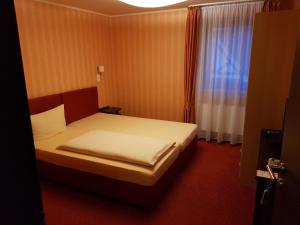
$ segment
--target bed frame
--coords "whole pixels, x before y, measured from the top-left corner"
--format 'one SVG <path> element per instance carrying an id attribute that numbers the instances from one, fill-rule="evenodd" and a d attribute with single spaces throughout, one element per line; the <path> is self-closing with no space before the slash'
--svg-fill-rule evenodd
<path id="1" fill-rule="evenodd" d="M 111 197 L 120 200 L 147 208 L 154 208 L 159 202 L 164 194 L 175 179 L 178 174 L 188 162 L 196 148 L 197 138 L 195 137 L 191 143 L 186 148 L 178 157 L 171 166 L 159 180 L 152 186 L 144 186 L 133 183 L 113 179 L 94 174 L 73 169 L 38 160 L 37 161 L 38 172 L 41 178 L 44 178 L 71 186 L 83 190 Z M 50 109 L 64 103 L 66 122 L 67 124 L 85 117 L 89 116 L 98 112 L 98 101 L 97 88 L 95 87 L 88 88 L 72 91 L 31 99 L 29 99 L 29 104 L 30 114 L 36 114 Z"/>

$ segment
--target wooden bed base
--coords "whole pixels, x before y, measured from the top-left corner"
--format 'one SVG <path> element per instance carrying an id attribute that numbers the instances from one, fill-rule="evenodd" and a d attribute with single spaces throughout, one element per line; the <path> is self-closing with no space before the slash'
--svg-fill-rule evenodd
<path id="1" fill-rule="evenodd" d="M 108 178 L 98 175 L 69 168 L 42 161 L 37 161 L 38 170 L 40 177 L 46 178 L 58 182 L 62 183 L 84 190 L 95 193 L 102 194 L 130 203 L 148 208 L 153 208 L 159 201 L 183 167 L 187 162 L 196 148 L 197 141 L 196 136 L 193 140 L 179 156 L 161 178 L 152 186 L 145 186 L 118 180 Z M 29 100 L 30 113 L 33 114 L 39 113 L 50 109 L 64 103 L 66 123 L 67 124 L 98 112 L 98 101 L 97 86 L 88 88 L 41 97 Z"/>
<path id="2" fill-rule="evenodd" d="M 60 166 L 39 160 L 37 162 L 38 171 L 41 178 L 57 182 L 85 191 L 106 196 L 149 209 L 154 208 L 160 201 L 178 175 L 185 167 L 195 151 L 197 142 L 196 136 L 191 143 L 187 147 L 178 157 L 171 166 L 159 180 L 152 186 L 144 186 L 133 183 L 113 179 L 94 174 Z"/>

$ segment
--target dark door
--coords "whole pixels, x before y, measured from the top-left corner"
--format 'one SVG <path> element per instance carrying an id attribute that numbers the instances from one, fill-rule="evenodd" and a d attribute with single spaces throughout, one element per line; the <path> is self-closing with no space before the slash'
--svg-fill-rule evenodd
<path id="1" fill-rule="evenodd" d="M 281 161 L 286 163 L 286 170 L 278 176 L 283 179 L 282 185 L 277 184 L 275 193 L 273 213 L 272 224 L 275 225 L 300 225 L 300 28 L 299 30 L 296 54 L 295 53 L 294 68 L 291 87 L 285 119 L 283 143 L 281 155 Z"/>
<path id="2" fill-rule="evenodd" d="M 14 0 L 0 0 L 0 13 L 1 17 L 0 24 L 1 31 L 0 54 L 1 58 L 0 63 L 0 79 L 1 83 L 0 94 L 1 114 L 0 119 L 1 123 L 0 146 L 0 165 L 1 169 L 0 202 L 1 211 L 0 216 L 0 224 L 7 225 L 37 225 L 44 224 L 41 196 L 36 170 L 35 152 L 32 135 L 24 77 L 22 63 L 14 5 Z"/>

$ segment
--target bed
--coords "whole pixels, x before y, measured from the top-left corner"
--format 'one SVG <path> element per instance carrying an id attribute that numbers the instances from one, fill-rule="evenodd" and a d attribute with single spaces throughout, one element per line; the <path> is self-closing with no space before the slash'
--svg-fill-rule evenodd
<path id="1" fill-rule="evenodd" d="M 141 118 L 119 115 L 106 114 L 98 112 L 98 96 L 96 87 L 87 88 L 31 99 L 29 101 L 30 114 L 33 115 L 46 111 L 64 103 L 64 111 L 67 128 L 62 132 L 49 138 L 41 140 L 35 142 L 38 171 L 40 176 L 51 180 L 69 185 L 83 190 L 108 196 L 130 203 L 148 208 L 153 208 L 161 199 L 178 174 L 188 162 L 192 155 L 197 143 L 196 134 L 197 125 L 175 122 Z M 109 132 L 115 132 L 126 135 L 140 135 L 151 138 L 159 138 L 168 139 L 174 141 L 175 143 L 166 154 L 162 156 L 154 166 L 144 166 L 122 161 L 88 155 L 56 148 L 67 141 L 97 129 L 99 129 Z"/>

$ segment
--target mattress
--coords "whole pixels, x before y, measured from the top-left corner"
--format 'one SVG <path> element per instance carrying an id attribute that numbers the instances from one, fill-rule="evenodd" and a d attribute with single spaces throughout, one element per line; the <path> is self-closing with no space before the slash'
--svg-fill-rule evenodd
<path id="1" fill-rule="evenodd" d="M 188 124 L 168 121 L 148 119 L 125 116 L 98 113 L 93 115 L 72 123 L 68 125 L 65 131 L 47 139 L 35 141 L 36 155 L 38 160 L 74 169 L 99 175 L 110 178 L 134 183 L 145 186 L 153 186 L 178 157 L 180 153 L 192 140 L 195 136 L 197 126 L 193 124 Z M 176 144 L 171 150 L 152 167 L 142 166 L 124 162 L 101 158 L 63 150 L 57 149 L 58 146 L 78 136 L 95 129 L 99 129 L 124 133 L 142 135 L 157 138 L 164 138 L 176 141 Z"/>

